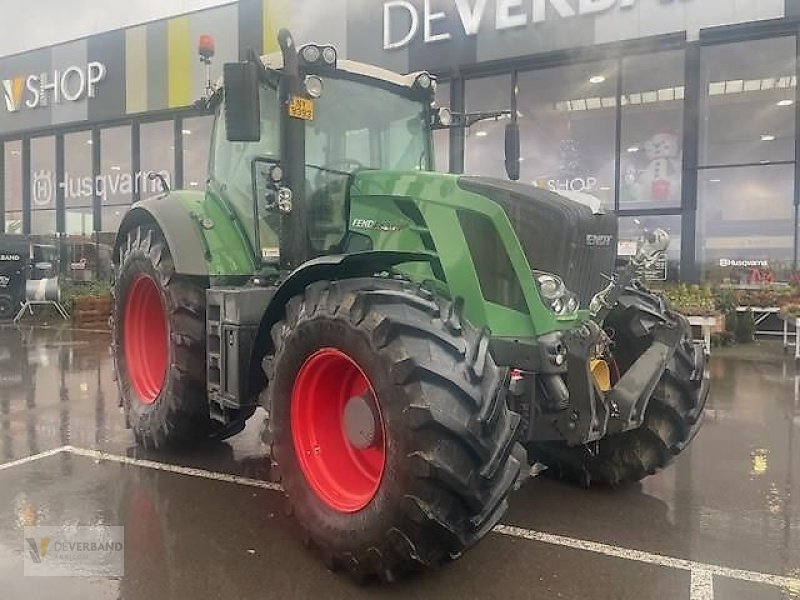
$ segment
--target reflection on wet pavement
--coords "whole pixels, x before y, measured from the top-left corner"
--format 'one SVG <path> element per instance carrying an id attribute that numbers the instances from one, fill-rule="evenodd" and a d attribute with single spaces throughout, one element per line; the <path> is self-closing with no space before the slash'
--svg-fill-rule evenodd
<path id="1" fill-rule="evenodd" d="M 388 588 L 359 588 L 329 571 L 300 543 L 294 523 L 284 515 L 284 501 L 276 492 L 61 453 L 0 472 L 0 598 L 84 598 L 204 598 L 412 596 L 615 598 L 689 598 L 689 573 L 495 534 L 452 566 Z M 620 490 L 579 490 L 539 477 L 513 496 L 505 524 L 706 563 L 800 578 L 800 379 L 793 360 L 785 359 L 778 346 L 766 344 L 757 349 L 734 349 L 716 353 L 711 364 L 713 386 L 706 423 L 695 443 L 671 468 L 637 486 Z M 267 480 L 267 467 L 258 433 L 264 416 L 258 413 L 240 436 L 184 454 L 145 453 L 135 448 L 118 406 L 106 335 L 70 331 L 0 328 L 0 463 L 68 445 Z M 125 525 L 126 536 L 125 577 L 118 580 L 28 578 L 22 577 L 22 526 L 60 523 Z M 800 598 L 800 589 L 785 589 L 715 577 L 715 598 Z"/>

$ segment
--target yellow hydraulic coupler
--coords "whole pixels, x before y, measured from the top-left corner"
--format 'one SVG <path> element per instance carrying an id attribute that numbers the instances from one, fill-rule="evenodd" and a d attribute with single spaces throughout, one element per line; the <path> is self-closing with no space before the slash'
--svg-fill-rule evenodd
<path id="1" fill-rule="evenodd" d="M 593 359 L 590 363 L 590 369 L 600 390 L 607 393 L 612 388 L 611 381 L 611 371 L 607 361 L 600 359 Z"/>

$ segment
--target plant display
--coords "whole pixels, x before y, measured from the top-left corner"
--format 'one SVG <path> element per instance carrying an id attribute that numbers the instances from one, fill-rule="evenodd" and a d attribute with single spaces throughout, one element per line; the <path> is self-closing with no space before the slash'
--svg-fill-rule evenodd
<path id="1" fill-rule="evenodd" d="M 676 286 L 668 288 L 663 291 L 664 296 L 668 299 L 673 309 L 688 316 L 709 316 L 718 313 L 717 300 L 711 287 L 695 285 L 680 284 Z"/>

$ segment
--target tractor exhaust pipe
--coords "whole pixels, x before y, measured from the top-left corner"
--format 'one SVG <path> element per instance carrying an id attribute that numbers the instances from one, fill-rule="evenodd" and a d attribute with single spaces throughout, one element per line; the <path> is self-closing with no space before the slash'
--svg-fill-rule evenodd
<path id="1" fill-rule="evenodd" d="M 305 185 L 305 121 L 289 117 L 289 107 L 294 95 L 303 94 L 303 84 L 300 73 L 297 48 L 293 37 L 287 29 L 281 29 L 278 34 L 278 41 L 283 57 L 283 70 L 279 86 L 281 145 L 282 163 L 286 185 L 292 192 L 291 204 L 288 210 L 282 212 L 282 225 L 280 235 L 280 267 L 284 270 L 294 270 L 310 258 L 307 223 L 308 213 Z"/>

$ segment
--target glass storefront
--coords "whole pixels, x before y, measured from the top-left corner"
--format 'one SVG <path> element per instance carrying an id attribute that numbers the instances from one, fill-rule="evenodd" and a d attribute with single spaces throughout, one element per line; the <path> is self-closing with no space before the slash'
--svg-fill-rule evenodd
<path id="1" fill-rule="evenodd" d="M 22 233 L 22 209 L 22 141 L 8 141 L 3 146 L 4 152 L 3 189 L 5 204 L 4 208 L 5 214 L 5 233 Z"/>
<path id="2" fill-rule="evenodd" d="M 142 199 L 160 191 L 160 185 L 158 181 L 151 180 L 147 175 L 151 172 L 160 173 L 171 187 L 174 180 L 175 166 L 175 129 L 173 120 L 144 123 L 140 125 L 140 168 L 143 178 L 141 194 Z"/>
<path id="3" fill-rule="evenodd" d="M 622 62 L 621 152 L 620 208 L 625 210 L 677 208 L 681 206 L 683 163 L 683 105 L 685 96 L 684 69 L 685 58 L 683 50 L 624 58 Z"/>
<path id="4" fill-rule="evenodd" d="M 518 78 L 519 99 L 518 106 L 521 137 L 521 181 L 558 192 L 563 191 L 588 193 L 600 199 L 605 207 L 613 209 L 615 195 L 615 142 L 617 72 L 615 62 L 597 62 L 519 73 Z"/>
<path id="5" fill-rule="evenodd" d="M 672 280 L 683 278 L 738 284 L 759 284 L 796 279 L 799 239 L 796 180 L 797 36 L 784 30 L 768 35 L 760 28 L 755 39 L 702 36 L 697 44 L 686 44 L 677 39 L 638 40 L 606 51 L 592 50 L 460 66 L 444 71 L 435 97 L 440 107 L 455 104 L 469 113 L 510 110 L 515 100 L 521 135 L 521 181 L 555 191 L 581 192 L 597 197 L 605 208 L 620 214 L 620 255 L 628 253 L 644 229 L 667 228 L 673 240 L 667 259 L 651 277 Z M 186 107 L 169 112 L 143 112 L 13 134 L 2 140 L 2 198 L 6 232 L 30 233 L 60 243 L 63 272 L 74 278 L 95 277 L 116 231 L 133 202 L 161 192 L 160 182 L 147 178 L 150 171 L 161 173 L 171 187 L 202 191 L 206 186 L 213 117 Z M 436 130 L 435 168 L 442 172 L 461 165 L 466 173 L 505 179 L 504 140 L 509 114 L 476 121 L 464 130 Z M 360 144 L 359 131 L 352 132 L 351 142 Z"/>
<path id="6" fill-rule="evenodd" d="M 701 103 L 698 184 L 697 237 L 697 260 L 702 279 L 733 284 L 765 284 L 789 281 L 796 267 L 795 244 L 795 162 L 796 42 L 793 36 L 720 45 L 703 49 L 701 67 L 701 85 L 704 93 Z"/>
<path id="7" fill-rule="evenodd" d="M 96 269 L 91 250 L 93 243 L 92 237 L 94 232 L 93 205 L 96 184 L 93 174 L 93 145 L 92 132 L 87 130 L 64 135 L 64 173 L 59 185 L 63 189 L 65 210 L 64 228 L 65 238 L 65 263 L 62 268 L 70 278 L 77 280 L 91 279 Z"/>
<path id="8" fill-rule="evenodd" d="M 209 152 L 213 126 L 213 116 L 203 116 L 183 119 L 182 124 L 183 148 L 183 171 L 184 187 L 189 190 L 204 190 L 208 174 Z"/>
<path id="9" fill-rule="evenodd" d="M 56 170 L 55 137 L 50 135 L 45 137 L 33 138 L 30 142 L 30 172 L 22 175 L 29 177 L 31 202 L 31 234 L 44 236 L 51 235 L 56 231 Z"/>
<path id="10" fill-rule="evenodd" d="M 464 164 L 466 173 L 501 178 L 506 178 L 504 163 L 504 129 L 506 121 L 502 119 L 491 119 L 478 122 L 466 131 Z M 467 80 L 465 87 L 465 111 L 473 113 L 510 110 L 512 77 L 508 74 L 506 75 Z"/>

